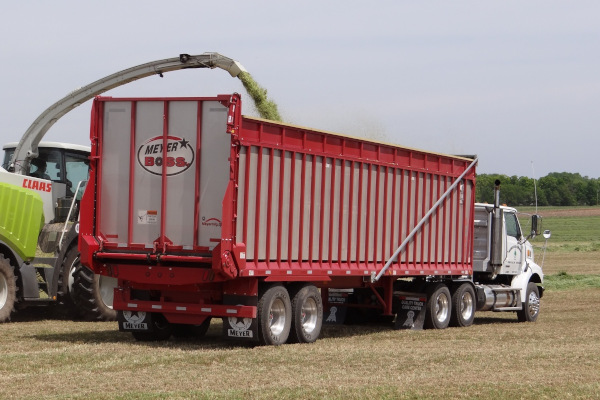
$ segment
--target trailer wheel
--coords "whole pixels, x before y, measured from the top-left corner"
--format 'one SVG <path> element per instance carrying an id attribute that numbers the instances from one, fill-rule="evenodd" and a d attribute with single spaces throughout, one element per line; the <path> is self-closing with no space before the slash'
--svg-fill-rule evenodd
<path id="1" fill-rule="evenodd" d="M 292 315 L 292 326 L 290 334 L 290 341 L 297 343 L 310 343 L 314 342 L 318 339 L 322 327 L 323 317 L 323 307 L 321 295 L 317 288 L 313 285 L 305 285 L 298 290 L 294 295 L 291 303 Z"/>
<path id="2" fill-rule="evenodd" d="M 4 322 L 10 319 L 16 299 L 16 294 L 17 290 L 16 283 L 16 279 L 13 268 L 8 260 L 0 253 L 0 322 Z"/>
<path id="3" fill-rule="evenodd" d="M 282 285 L 277 285 L 269 288 L 261 295 L 258 304 L 258 334 L 260 343 L 264 345 L 280 345 L 286 343 L 290 333 L 291 323 L 291 304 L 288 291 Z"/>
<path id="4" fill-rule="evenodd" d="M 88 268 L 80 263 L 78 258 L 74 274 L 74 280 L 73 293 L 76 303 L 82 310 L 86 319 L 105 321 L 115 321 L 117 317 L 117 313 L 113 308 L 114 289 L 117 285 L 117 279 L 110 277 L 95 274 Z"/>
<path id="5" fill-rule="evenodd" d="M 151 341 L 161 341 L 168 340 L 171 336 L 173 331 L 173 327 L 162 314 L 158 314 L 154 313 L 152 316 L 152 331 L 140 331 L 132 332 L 132 336 L 138 341 L 142 341 L 146 342 Z"/>
<path id="6" fill-rule="evenodd" d="M 432 329 L 444 329 L 449 326 L 452 308 L 451 296 L 448 287 L 444 284 L 438 284 L 429 291 L 426 309 L 425 328 Z"/>
<path id="7" fill-rule="evenodd" d="M 474 320 L 476 303 L 475 298 L 475 293 L 473 287 L 468 283 L 464 283 L 455 290 L 452 296 L 452 310 L 450 324 L 451 326 L 460 327 L 467 327 L 472 325 Z"/>
<path id="8" fill-rule="evenodd" d="M 519 322 L 535 322 L 538 317 L 540 309 L 540 299 L 538 286 L 533 282 L 529 282 L 527 286 L 526 298 L 522 310 L 517 311 L 517 315 Z"/>

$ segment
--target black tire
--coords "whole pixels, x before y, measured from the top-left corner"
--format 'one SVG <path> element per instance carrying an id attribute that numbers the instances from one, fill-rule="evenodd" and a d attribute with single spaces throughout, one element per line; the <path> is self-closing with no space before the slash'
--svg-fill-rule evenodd
<path id="1" fill-rule="evenodd" d="M 536 283 L 530 281 L 527 286 L 526 298 L 525 299 L 522 310 L 517 311 L 518 322 L 535 322 L 539 316 L 540 308 L 540 300 L 539 289 Z"/>
<path id="2" fill-rule="evenodd" d="M 294 295 L 291 302 L 292 316 L 292 325 L 290 333 L 289 341 L 296 343 L 311 343 L 317 340 L 321 331 L 323 320 L 323 307 L 321 295 L 318 289 L 313 285 L 307 285 L 300 288 Z"/>
<path id="3" fill-rule="evenodd" d="M 74 279 L 74 274 L 78 265 L 80 265 L 80 254 L 76 245 L 68 250 L 63 260 L 58 278 L 57 299 L 69 317 L 77 318 L 83 316 L 83 311 L 78 307 L 73 293 Z"/>
<path id="4" fill-rule="evenodd" d="M 113 290 L 117 283 L 116 278 L 107 277 L 95 274 L 88 268 L 78 262 L 74 274 L 73 296 L 77 306 L 82 310 L 84 317 L 89 320 L 108 321 L 115 321 L 117 317 L 117 312 L 112 308 L 113 296 Z"/>
<path id="5" fill-rule="evenodd" d="M 0 323 L 9 320 L 13 311 L 16 300 L 17 287 L 16 284 L 16 278 L 14 274 L 14 270 L 8 259 L 7 259 L 0 253 Z"/>
<path id="6" fill-rule="evenodd" d="M 428 298 L 426 308 L 426 314 L 424 326 L 428 329 L 444 329 L 448 327 L 450 321 L 452 310 L 452 302 L 450 292 L 448 288 L 445 284 L 440 283 L 431 287 L 431 289 L 428 293 Z"/>
<path id="7" fill-rule="evenodd" d="M 467 327 L 472 325 L 474 320 L 476 307 L 476 301 L 475 292 L 471 284 L 467 283 L 463 283 L 455 290 L 452 296 L 452 310 L 451 314 L 450 325 L 456 327 Z"/>
<path id="8" fill-rule="evenodd" d="M 173 324 L 173 336 L 179 338 L 200 338 L 205 336 L 210 326 L 211 321 L 211 317 L 207 317 L 204 322 L 198 325 L 178 324 Z"/>
<path id="9" fill-rule="evenodd" d="M 161 314 L 152 314 L 152 331 L 142 331 L 132 332 L 133 337 L 138 341 L 148 342 L 149 341 L 161 341 L 168 340 L 171 336 L 173 332 L 173 325 L 168 322 L 165 317 Z"/>
<path id="10" fill-rule="evenodd" d="M 276 285 L 267 289 L 260 297 L 258 304 L 258 332 L 259 342 L 264 345 L 281 345 L 286 343 L 290 334 L 291 322 L 291 304 L 288 291 L 282 285 Z"/>

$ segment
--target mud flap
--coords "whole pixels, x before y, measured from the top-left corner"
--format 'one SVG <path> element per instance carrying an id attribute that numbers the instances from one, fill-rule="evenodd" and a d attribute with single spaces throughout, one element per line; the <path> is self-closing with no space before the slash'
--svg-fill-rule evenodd
<path id="1" fill-rule="evenodd" d="M 124 311 L 118 311 L 117 318 L 118 323 L 119 327 L 119 331 L 124 332 L 152 332 L 154 325 L 152 322 L 152 313 L 145 312 L 141 311 L 134 311 L 126 310 Z"/>
<path id="2" fill-rule="evenodd" d="M 425 294 L 417 293 L 400 293 L 396 292 L 394 294 L 399 304 L 395 322 L 394 329 L 417 330 L 423 330 L 426 310 L 427 297 Z"/>
<path id="3" fill-rule="evenodd" d="M 223 318 L 223 335 L 225 338 L 258 341 L 258 318 L 245 318 L 234 316 Z M 258 301 L 257 296 L 224 295 L 223 300 L 225 305 L 234 305 L 257 306 Z"/>
<path id="4" fill-rule="evenodd" d="M 348 298 L 349 294 L 351 294 L 353 290 L 345 290 L 329 289 L 328 292 L 327 301 L 324 305 L 324 311 L 323 313 L 324 323 L 330 325 L 344 324 L 346 319 Z"/>

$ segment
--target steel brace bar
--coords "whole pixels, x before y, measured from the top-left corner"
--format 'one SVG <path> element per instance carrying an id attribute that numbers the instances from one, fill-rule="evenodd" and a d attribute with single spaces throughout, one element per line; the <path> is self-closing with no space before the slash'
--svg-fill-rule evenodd
<path id="1" fill-rule="evenodd" d="M 425 223 L 443 202 L 452 192 L 468 173 L 478 162 L 478 158 L 475 158 L 471 164 L 468 167 L 455 181 L 446 191 L 427 213 L 413 229 L 386 263 L 379 273 L 376 276 L 372 275 L 371 280 L 373 282 L 377 282 L 386 272 L 397 257 L 420 230 Z"/>

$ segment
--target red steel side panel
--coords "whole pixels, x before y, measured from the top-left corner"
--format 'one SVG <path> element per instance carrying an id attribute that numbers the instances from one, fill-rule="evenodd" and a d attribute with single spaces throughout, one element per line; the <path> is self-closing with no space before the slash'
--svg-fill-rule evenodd
<path id="1" fill-rule="evenodd" d="M 243 116 L 237 136 L 239 143 L 239 156 L 233 167 L 238 170 L 235 242 L 246 245 L 245 268 L 240 271 L 241 276 L 266 276 L 274 280 L 290 280 L 322 277 L 368 275 L 378 272 L 396 249 L 447 189 L 470 166 L 472 160 L 399 147 Z M 472 270 L 472 227 L 475 172 L 473 168 L 439 209 L 430 218 L 388 271 L 389 275 L 406 276 L 435 275 L 469 275 Z"/>

